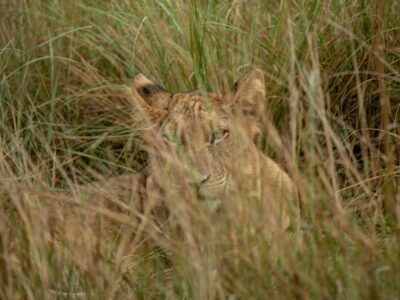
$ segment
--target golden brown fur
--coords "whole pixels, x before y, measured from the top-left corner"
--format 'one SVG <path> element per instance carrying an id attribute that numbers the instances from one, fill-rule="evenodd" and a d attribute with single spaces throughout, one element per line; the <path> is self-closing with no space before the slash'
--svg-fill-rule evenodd
<path id="1" fill-rule="evenodd" d="M 144 116 L 147 128 L 144 138 L 145 148 L 149 154 L 150 174 L 146 190 L 149 202 L 157 206 L 165 197 L 166 192 L 172 189 L 179 191 L 191 186 L 199 200 L 213 199 L 219 203 L 219 199 L 235 194 L 238 190 L 237 182 L 246 182 L 248 194 L 266 200 L 271 213 L 265 218 L 282 221 L 285 228 L 289 225 L 288 208 L 288 201 L 292 200 L 295 193 L 294 183 L 279 165 L 259 151 L 253 142 L 259 132 L 257 121 L 260 105 L 264 100 L 265 95 L 263 74 L 260 70 L 254 69 L 236 83 L 233 89 L 226 93 L 195 92 L 171 94 L 141 74 L 134 79 L 130 95 L 134 103 Z"/>
<path id="2" fill-rule="evenodd" d="M 33 193 L 30 188 L 9 188 L 10 196 L 18 202 L 29 203 L 23 200 L 26 194 L 38 196 L 37 207 L 30 210 L 41 237 L 49 242 L 58 258 L 66 257 L 78 265 L 80 270 L 89 272 L 96 264 L 94 251 L 98 251 L 98 244 L 105 239 L 123 238 L 125 247 L 131 243 L 136 244 L 144 230 L 148 233 L 159 231 L 161 221 L 165 220 L 161 214 L 165 202 L 170 201 L 166 207 L 170 208 L 182 201 L 199 200 L 214 203 L 214 207 L 229 204 L 229 200 L 245 201 L 257 199 L 268 204 L 262 206 L 265 211 L 261 214 L 271 227 L 271 234 L 286 229 L 290 223 L 289 212 L 290 203 L 295 197 L 295 188 L 291 179 L 279 165 L 258 150 L 254 142 L 259 132 L 257 125 L 259 106 L 264 100 L 264 79 L 261 70 L 255 69 L 239 80 L 232 90 L 226 93 L 195 92 L 171 94 L 141 75 L 136 76 L 128 96 L 142 113 L 146 129 L 143 136 L 144 148 L 149 154 L 149 166 L 147 174 L 127 174 L 86 185 L 74 186 L 70 195 L 58 193 L 42 192 Z M 121 259 L 124 251 L 118 251 L 116 255 Z M 72 253 L 82 253 L 78 258 Z"/>

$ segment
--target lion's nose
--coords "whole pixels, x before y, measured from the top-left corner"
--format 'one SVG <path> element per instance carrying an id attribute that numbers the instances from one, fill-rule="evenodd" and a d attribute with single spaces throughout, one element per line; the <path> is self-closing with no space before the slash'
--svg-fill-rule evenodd
<path id="1" fill-rule="evenodd" d="M 206 175 L 203 175 L 196 178 L 193 178 L 187 179 L 187 183 L 190 184 L 195 185 L 199 185 L 203 184 L 207 182 L 211 176 L 210 174 Z"/>

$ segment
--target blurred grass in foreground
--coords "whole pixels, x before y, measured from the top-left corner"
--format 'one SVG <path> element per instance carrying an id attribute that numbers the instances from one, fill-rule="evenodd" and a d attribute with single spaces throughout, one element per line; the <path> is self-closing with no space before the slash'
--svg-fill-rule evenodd
<path id="1" fill-rule="evenodd" d="M 0 0 L 0 299 L 34 299 L 51 297 L 50 288 L 67 291 L 84 290 L 86 298 L 189 299 L 259 299 L 272 298 L 397 299 L 400 294 L 400 165 L 400 3 L 396 1 L 188 1 L 92 1 Z M 91 234 L 81 247 L 71 249 L 75 261 L 66 255 L 66 262 L 61 264 L 54 259 L 56 250 L 46 244 L 43 237 L 48 230 L 47 217 L 59 218 L 44 203 L 45 195 L 55 190 L 71 191 L 75 183 L 89 183 L 100 177 L 140 171 L 145 168 L 146 156 L 139 148 L 142 129 L 137 112 L 124 94 L 124 88 L 139 71 L 155 79 L 172 92 L 200 89 L 221 90 L 230 86 L 239 73 L 253 64 L 265 70 L 267 98 L 259 147 L 282 164 L 294 178 L 301 196 L 301 224 L 289 237 L 268 238 L 268 228 L 259 227 L 254 220 L 260 217 L 256 207 L 247 206 L 247 198 L 237 200 L 237 212 L 212 217 L 189 205 L 183 207 L 189 226 L 177 229 L 173 226 L 161 235 L 139 235 L 132 232 L 129 218 L 115 218 L 110 213 L 81 208 L 82 213 L 97 213 L 114 226 L 127 229 L 110 237 L 100 224 Z M 134 234 L 134 243 L 127 242 Z"/>

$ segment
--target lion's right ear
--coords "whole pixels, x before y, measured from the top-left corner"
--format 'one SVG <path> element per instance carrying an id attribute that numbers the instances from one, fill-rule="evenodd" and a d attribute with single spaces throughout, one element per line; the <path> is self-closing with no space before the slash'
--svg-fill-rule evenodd
<path id="1" fill-rule="evenodd" d="M 168 102 L 170 98 L 170 94 L 166 91 L 160 86 L 147 78 L 144 75 L 140 74 L 134 77 L 132 87 L 129 92 L 129 95 L 134 104 L 150 121 L 150 122 L 154 122 L 164 116 L 168 108 Z"/>

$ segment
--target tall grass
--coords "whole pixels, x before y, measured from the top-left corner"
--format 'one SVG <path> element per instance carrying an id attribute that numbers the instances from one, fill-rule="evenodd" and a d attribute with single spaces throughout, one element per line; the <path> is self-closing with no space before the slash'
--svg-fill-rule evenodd
<path id="1" fill-rule="evenodd" d="M 34 299 L 59 297 L 158 299 L 258 299 L 272 298 L 397 299 L 400 295 L 400 121 L 400 2 L 393 0 L 377 1 L 227 1 L 94 1 L 0 0 L 0 299 Z M 241 195 L 232 200 L 233 206 L 223 214 L 210 215 L 193 201 L 181 198 L 171 215 L 171 225 L 161 233 L 148 222 L 140 222 L 132 209 L 111 210 L 94 204 L 76 190 L 77 184 L 87 184 L 100 178 L 145 171 L 147 158 L 140 146 L 142 127 L 138 113 L 123 91 L 135 74 L 142 73 L 153 78 L 172 92 L 200 89 L 221 91 L 232 85 L 237 75 L 253 64 L 265 70 L 267 97 L 261 121 L 263 132 L 258 144 L 261 150 L 281 163 L 295 181 L 300 195 L 300 219 L 288 235 L 272 236 L 263 224 L 260 206 Z M 104 197 L 119 198 L 108 186 L 86 185 L 93 191 L 101 190 Z M 76 236 L 76 244 L 68 245 L 68 236 Z M 66 211 L 53 208 L 57 201 Z M 50 243 L 55 239 L 62 241 L 56 245 Z"/>

